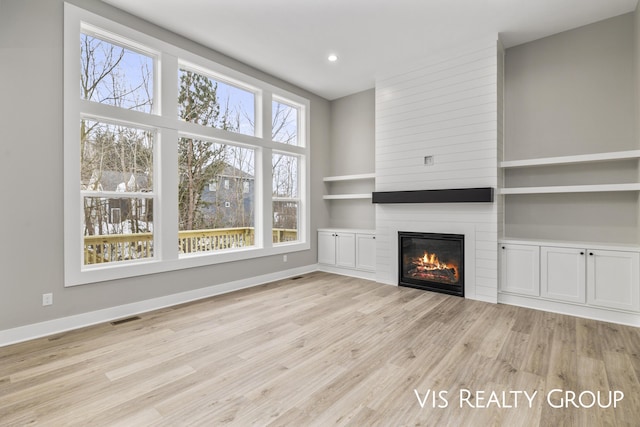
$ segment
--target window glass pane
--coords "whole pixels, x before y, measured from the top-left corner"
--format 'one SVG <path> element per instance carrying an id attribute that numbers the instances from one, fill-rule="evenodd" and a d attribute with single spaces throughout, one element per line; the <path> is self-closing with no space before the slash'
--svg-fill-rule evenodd
<path id="1" fill-rule="evenodd" d="M 180 138 L 179 144 L 179 251 L 184 254 L 254 246 L 254 234 L 255 150 L 191 138 Z"/>
<path id="2" fill-rule="evenodd" d="M 108 124 L 90 120 L 81 120 L 80 128 L 81 190 L 96 191 L 141 192 L 153 191 L 153 144 L 154 134 L 149 131 L 118 125 Z"/>
<path id="3" fill-rule="evenodd" d="M 273 201 L 273 212 L 274 216 L 273 223 L 273 243 L 278 243 L 294 241 L 298 241 L 298 208 L 299 202 L 295 201 Z"/>
<path id="4" fill-rule="evenodd" d="M 120 198 L 84 197 L 83 203 L 84 213 L 83 217 L 84 233 L 84 265 L 153 258 L 153 198 Z"/>
<path id="5" fill-rule="evenodd" d="M 299 145 L 298 138 L 298 108 L 275 101 L 272 101 L 272 140 L 278 142 L 290 145 Z"/>
<path id="6" fill-rule="evenodd" d="M 298 240 L 298 232 L 297 234 L 299 219 L 298 210 L 299 204 L 298 157 L 296 156 L 274 153 L 272 160 L 272 166 L 273 180 L 272 184 L 273 210 L 273 243 Z"/>
<path id="7" fill-rule="evenodd" d="M 181 120 L 232 132 L 255 136 L 255 97 L 253 93 L 197 73 L 180 68 L 179 75 L 178 113 Z"/>
<path id="8" fill-rule="evenodd" d="M 153 74 L 154 61 L 152 57 L 124 48 L 93 36 L 81 33 L 80 41 L 81 53 L 80 76 L 81 98 L 96 102 L 148 113 L 152 112 L 153 96 Z"/>

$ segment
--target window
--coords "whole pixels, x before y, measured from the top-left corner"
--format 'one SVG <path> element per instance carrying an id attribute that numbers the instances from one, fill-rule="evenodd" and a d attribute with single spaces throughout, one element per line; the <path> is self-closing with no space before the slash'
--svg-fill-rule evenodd
<path id="1" fill-rule="evenodd" d="M 300 145 L 300 141 L 298 138 L 298 131 L 299 125 L 298 121 L 299 111 L 299 107 L 293 106 L 283 102 L 273 101 L 272 104 L 272 141 L 290 145 Z"/>
<path id="2" fill-rule="evenodd" d="M 127 126 L 104 123 L 86 118 L 80 121 L 80 182 L 83 205 L 84 265 L 124 261 L 153 257 L 153 179 L 154 136 L 152 132 Z"/>
<path id="3" fill-rule="evenodd" d="M 255 111 L 254 113 L 255 99 L 254 93 L 212 78 L 197 72 L 180 68 L 179 73 L 179 95 L 178 99 L 179 107 L 178 114 L 181 120 L 247 135 L 255 135 Z"/>
<path id="4" fill-rule="evenodd" d="M 300 201 L 298 196 L 299 192 L 299 164 L 298 157 L 286 154 L 274 153 L 272 158 L 273 220 L 273 243 L 279 243 L 298 240 L 299 217 L 298 210 Z"/>
<path id="5" fill-rule="evenodd" d="M 179 222 L 179 247 L 181 255 L 223 250 L 244 248 L 254 246 L 255 239 L 254 230 L 254 209 L 255 203 L 254 194 L 243 192 L 242 180 L 255 178 L 255 150 L 228 144 L 222 144 L 200 139 L 183 137 L 179 142 L 178 168 L 179 172 L 179 196 L 178 200 Z M 223 192 L 214 198 L 207 198 L 202 190 L 208 181 L 219 179 L 223 176 Z"/>
<path id="6" fill-rule="evenodd" d="M 83 99 L 114 106 L 149 113 L 153 111 L 153 93 L 154 59 L 150 56 L 107 40 L 96 35 L 96 31 L 89 26 L 85 25 L 80 36 L 80 70 L 80 92 Z"/>
<path id="7" fill-rule="evenodd" d="M 65 227 L 65 282 L 68 286 L 309 249 L 308 184 L 308 136 L 309 100 L 69 4 L 65 4 L 64 93 Z M 272 121 L 263 120 L 264 112 L 271 109 Z M 266 220 L 273 211 L 273 221 Z"/>

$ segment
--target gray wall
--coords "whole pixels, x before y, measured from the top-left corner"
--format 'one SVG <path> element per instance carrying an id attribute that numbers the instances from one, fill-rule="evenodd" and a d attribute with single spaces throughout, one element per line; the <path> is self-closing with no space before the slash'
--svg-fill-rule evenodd
<path id="1" fill-rule="evenodd" d="M 634 73 L 636 80 L 636 138 L 638 146 L 640 146 L 640 3 L 639 1 L 634 14 L 634 46 L 635 62 Z M 638 220 L 637 241 L 640 242 L 640 198 L 639 196 L 638 205 Z M 640 159 L 638 162 L 638 180 L 640 183 Z"/>
<path id="2" fill-rule="evenodd" d="M 635 137 L 635 78 L 633 72 L 634 57 L 633 14 L 629 13 L 508 49 L 506 53 L 505 76 L 505 160 L 590 153 L 633 149 L 637 147 Z"/>
<path id="3" fill-rule="evenodd" d="M 310 99 L 311 103 L 311 250 L 290 254 L 286 263 L 278 256 L 257 259 L 67 288 L 63 286 L 63 148 L 62 130 L 63 90 L 63 0 L 0 0 L 0 180 L 3 184 L 0 220 L 0 330 L 139 301 L 317 263 L 316 227 L 328 224 L 328 209 L 321 197 L 324 190 L 322 178 L 330 173 L 328 166 L 330 110 L 328 101 L 293 86 L 95 0 L 73 0 L 77 5 L 181 47 Z M 54 305 L 41 307 L 41 293 L 54 292 Z"/>
<path id="4" fill-rule="evenodd" d="M 331 158 L 330 175 L 344 175 L 370 173 L 374 171 L 375 157 L 375 89 L 364 91 L 331 101 Z"/>
<path id="5" fill-rule="evenodd" d="M 638 123 L 636 86 L 639 78 L 634 73 L 637 51 L 634 33 L 634 14 L 630 13 L 507 49 L 505 61 L 505 160 L 510 160 L 639 149 L 637 129 Z M 638 239 L 638 192 L 505 196 L 505 235 L 509 237 L 606 242 L 636 243 Z M 505 171 L 506 187 L 595 184 L 635 182 L 638 176 L 638 161 L 518 169 Z"/>
<path id="6" fill-rule="evenodd" d="M 375 164 L 375 90 L 371 89 L 331 101 L 331 114 L 330 175 L 347 175 L 369 173 L 374 172 Z M 326 202 L 330 211 L 330 225 L 334 227 L 359 228 L 371 229 L 375 228 L 375 210 L 370 200 L 335 200 Z M 369 193 L 374 190 L 373 181 L 369 180 L 326 184 L 326 193 L 338 194 L 349 193 Z"/>
<path id="7" fill-rule="evenodd" d="M 635 64 L 634 73 L 636 80 L 636 137 L 640 146 L 640 3 L 639 1 L 634 14 L 634 44 Z"/>

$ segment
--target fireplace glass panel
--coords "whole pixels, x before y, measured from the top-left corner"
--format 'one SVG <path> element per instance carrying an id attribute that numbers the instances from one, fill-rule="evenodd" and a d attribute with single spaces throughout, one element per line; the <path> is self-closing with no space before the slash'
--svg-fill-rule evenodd
<path id="1" fill-rule="evenodd" d="M 464 297 L 464 235 L 450 234 L 399 232 L 399 285 L 456 295 Z"/>

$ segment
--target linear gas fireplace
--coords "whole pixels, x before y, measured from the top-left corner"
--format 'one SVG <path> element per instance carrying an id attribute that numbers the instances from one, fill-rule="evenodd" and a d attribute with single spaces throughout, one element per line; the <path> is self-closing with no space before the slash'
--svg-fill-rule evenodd
<path id="1" fill-rule="evenodd" d="M 399 285 L 464 297 L 464 235 L 452 234 L 398 232 L 399 248 Z"/>

